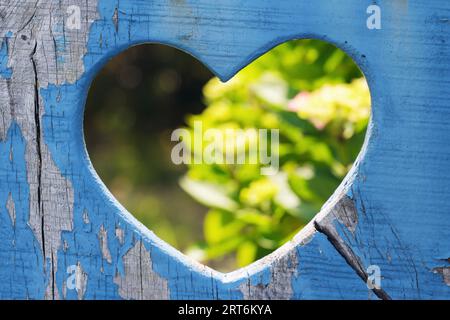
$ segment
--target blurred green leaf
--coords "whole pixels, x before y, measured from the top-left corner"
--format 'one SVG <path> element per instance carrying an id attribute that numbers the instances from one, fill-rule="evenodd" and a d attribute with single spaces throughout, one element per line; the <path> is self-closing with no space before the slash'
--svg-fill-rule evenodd
<path id="1" fill-rule="evenodd" d="M 180 181 L 180 185 L 182 189 L 190 195 L 201 204 L 211 207 L 216 208 L 232 211 L 238 209 L 238 204 L 229 197 L 227 196 L 226 192 L 223 188 L 218 185 L 206 182 L 197 181 L 190 178 L 185 175 Z"/>
<path id="2" fill-rule="evenodd" d="M 208 212 L 205 218 L 204 224 L 204 228 L 205 238 L 206 242 L 210 244 L 215 244 L 227 241 L 231 238 L 235 237 L 242 229 L 244 226 L 244 224 L 237 220 L 235 218 L 233 214 L 227 211 L 221 210 L 217 210 L 213 209 Z"/>
<path id="3" fill-rule="evenodd" d="M 257 259 L 257 253 L 258 249 L 257 245 L 253 242 L 249 241 L 245 241 L 247 242 L 244 242 L 238 247 L 236 255 L 237 259 L 238 266 L 241 267 L 245 266 L 251 263 Z"/>

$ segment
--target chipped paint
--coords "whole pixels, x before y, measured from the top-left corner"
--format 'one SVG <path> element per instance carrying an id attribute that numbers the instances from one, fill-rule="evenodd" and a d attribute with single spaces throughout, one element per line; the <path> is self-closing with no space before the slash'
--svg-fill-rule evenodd
<path id="1" fill-rule="evenodd" d="M 115 232 L 115 234 L 118 239 L 121 245 L 122 244 L 124 243 L 124 230 L 119 227 L 116 227 Z"/>
<path id="2" fill-rule="evenodd" d="M 76 267 L 75 276 L 75 283 L 78 299 L 78 300 L 82 300 L 83 299 L 86 292 L 87 284 L 88 280 L 88 276 L 84 271 L 79 262 Z"/>
<path id="3" fill-rule="evenodd" d="M 88 1 L 83 5 L 85 17 L 81 32 L 72 32 L 64 29 L 66 8 L 71 1 L 65 0 L 58 3 L 30 1 L 25 2 L 18 8 L 14 6 L 2 6 L 3 15 L 8 17 L 0 27 L 0 36 L 8 35 L 8 65 L 11 72 L 9 77 L 0 78 L 0 87 L 7 89 L 0 92 L 0 101 L 2 105 L 3 124 L 0 131 L 1 140 L 13 121 L 19 125 L 26 143 L 25 159 L 27 167 L 26 171 L 30 192 L 29 203 L 30 209 L 29 224 L 41 246 L 45 259 L 44 266 L 48 271 L 50 280 L 54 279 L 54 275 L 57 270 L 57 251 L 61 244 L 60 238 L 63 231 L 71 231 L 73 227 L 73 211 L 74 195 L 71 181 L 64 177 L 54 162 L 47 144 L 47 139 L 42 130 L 42 120 L 44 108 L 40 90 L 51 84 L 73 83 L 84 73 L 83 58 L 87 50 L 84 36 L 96 16 L 96 11 L 87 8 L 96 6 L 96 1 Z M 56 298 L 58 293 L 53 281 L 49 281 L 46 291 L 47 298 Z M 58 43 L 64 43 L 64 48 L 58 47 Z"/>
<path id="4" fill-rule="evenodd" d="M 438 267 L 433 269 L 433 272 L 441 275 L 443 280 L 447 286 L 450 286 L 450 267 Z"/>
<path id="5" fill-rule="evenodd" d="M 356 206 L 353 199 L 351 199 L 346 193 L 340 192 L 342 193 L 336 193 L 322 209 L 320 214 L 315 218 L 314 223 L 318 231 L 324 233 L 328 238 L 336 249 L 344 258 L 355 271 L 360 278 L 366 282 L 368 277 L 365 267 L 359 256 L 358 257 L 352 249 L 341 236 L 336 226 L 336 222 L 343 224 L 351 233 L 354 237 L 358 219 L 358 214 Z M 383 289 L 373 288 L 374 293 L 380 298 L 389 300 L 391 298 Z"/>
<path id="6" fill-rule="evenodd" d="M 321 211 L 324 213 L 317 215 L 316 222 L 320 225 L 331 225 L 335 219 L 342 224 L 354 235 L 358 222 L 358 214 L 356 206 L 354 200 L 344 193 L 342 192 L 333 196 L 324 206 Z"/>
<path id="7" fill-rule="evenodd" d="M 113 23 L 115 27 L 116 32 L 118 32 L 119 18 L 118 8 L 115 8 L 114 11 L 114 13 L 112 17 Z"/>
<path id="8" fill-rule="evenodd" d="M 292 281 L 293 277 L 297 275 L 298 259 L 295 251 L 291 250 L 290 252 L 273 263 L 270 268 L 270 278 L 267 283 L 259 281 L 254 285 L 250 279 L 239 286 L 244 296 L 244 299 L 257 300 L 287 300 L 292 298 L 293 294 Z"/>
<path id="9" fill-rule="evenodd" d="M 43 257 L 39 244 L 28 224 L 29 206 L 29 187 L 26 176 L 25 151 L 25 141 L 17 124 L 13 122 L 8 131 L 4 142 L 0 142 L 0 201 L 3 205 L 0 209 L 0 252 L 2 257 L 0 261 L 0 299 L 42 299 L 45 293 L 46 279 L 44 270 Z M 12 149 L 14 153 L 11 163 L 8 158 Z"/>
<path id="10" fill-rule="evenodd" d="M 108 242 L 107 231 L 104 227 L 102 224 L 98 233 L 98 237 L 102 254 L 103 258 L 109 263 L 112 263 L 112 260 L 110 251 L 108 246 Z"/>
<path id="11" fill-rule="evenodd" d="M 85 224 L 89 224 L 90 223 L 89 216 L 87 210 L 84 210 L 83 213 L 83 221 Z"/>
<path id="12" fill-rule="evenodd" d="M 120 0 L 101 0 L 28 1 L 19 5 L 0 5 L 2 20 L 0 27 L 0 199 L 4 209 L 0 211 L 0 254 L 0 298 L 98 299 L 189 298 L 239 299 L 243 297 L 280 298 L 370 298 L 365 285 L 365 266 L 374 263 L 380 266 L 383 277 L 383 292 L 394 298 L 449 298 L 448 268 L 438 266 L 434 275 L 426 265 L 434 265 L 436 255 L 448 257 L 449 221 L 448 170 L 448 92 L 431 84 L 448 82 L 448 74 L 442 71 L 450 57 L 446 11 L 450 10 L 449 1 L 435 0 L 427 7 L 403 0 L 383 5 L 383 31 L 371 32 L 364 29 L 366 4 L 356 0 L 349 0 L 337 7 L 324 0 L 268 2 L 252 0 L 246 2 L 231 0 L 209 4 L 204 1 L 188 0 L 182 2 Z M 82 137 L 83 104 L 91 80 L 104 62 L 128 46 L 143 42 L 158 42 L 172 45 L 195 56 L 223 80 L 228 79 L 254 59 L 284 40 L 306 36 L 331 41 L 348 52 L 366 74 L 371 88 L 374 114 L 367 141 L 354 176 L 342 184 L 358 191 L 324 209 L 310 229 L 296 236 L 291 246 L 231 275 L 225 275 L 194 263 L 163 242 L 137 222 L 107 192 L 90 168 Z M 67 5 L 80 5 L 82 20 L 80 31 L 65 28 L 64 22 Z M 66 288 L 67 266 L 77 265 L 77 291 Z M 10 219 L 14 202 L 15 224 Z"/>
<path id="13" fill-rule="evenodd" d="M 9 193 L 8 198 L 6 205 L 7 210 L 12 222 L 13 226 L 15 226 L 16 220 L 16 215 L 15 204 L 13 199 L 11 193 Z"/>
<path id="14" fill-rule="evenodd" d="M 354 235 L 358 222 L 358 215 L 356 207 L 354 201 L 347 196 L 344 196 L 339 202 L 339 203 L 330 213 L 335 216 L 338 220 L 340 222 Z"/>
<path id="15" fill-rule="evenodd" d="M 144 247 L 141 241 L 139 241 L 123 256 L 124 271 L 124 275 L 117 275 L 114 281 L 119 287 L 119 293 L 122 298 L 130 300 L 143 299 L 147 300 L 160 299 L 169 299 L 169 293 L 167 280 L 162 278 L 153 271 L 152 263 L 149 252 Z"/>

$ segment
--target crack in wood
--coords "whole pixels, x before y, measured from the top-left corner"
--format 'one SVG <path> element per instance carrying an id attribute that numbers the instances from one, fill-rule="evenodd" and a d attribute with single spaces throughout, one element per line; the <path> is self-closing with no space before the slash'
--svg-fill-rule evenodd
<path id="1" fill-rule="evenodd" d="M 352 268 L 361 279 L 367 284 L 368 275 L 360 259 L 341 237 L 337 231 L 335 226 L 335 222 L 343 224 L 350 232 L 354 233 L 356 229 L 358 218 L 357 219 L 358 213 L 354 201 L 345 194 L 341 193 L 334 196 L 323 208 L 321 214 L 318 215 L 314 221 L 315 228 L 320 232 L 326 235 L 328 239 L 338 252 Z M 381 299 L 386 300 L 390 300 L 391 298 L 382 288 L 372 288 L 371 290 Z"/>

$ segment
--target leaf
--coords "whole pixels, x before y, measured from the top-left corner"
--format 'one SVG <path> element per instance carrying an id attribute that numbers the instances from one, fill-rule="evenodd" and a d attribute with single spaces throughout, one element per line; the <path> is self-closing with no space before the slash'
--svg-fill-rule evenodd
<path id="1" fill-rule="evenodd" d="M 277 194 L 274 199 L 277 204 L 288 210 L 298 208 L 301 202 L 298 196 L 292 191 L 288 181 L 288 177 L 287 173 L 283 172 L 278 172 L 278 173 L 270 177 L 270 180 L 276 185 L 278 190 Z"/>
<path id="2" fill-rule="evenodd" d="M 245 238 L 241 236 L 236 236 L 238 237 L 233 237 L 224 241 L 210 246 L 206 248 L 205 252 L 206 252 L 207 259 L 213 259 L 219 257 L 221 257 L 232 252 L 236 250 L 239 246 L 245 239 Z"/>
<path id="3" fill-rule="evenodd" d="M 204 227 L 204 231 L 205 239 L 208 244 L 215 244 L 223 242 L 240 235 L 241 231 L 244 226 L 244 224 L 238 220 L 235 219 L 234 214 L 226 211 L 214 209 L 209 211 L 205 218 Z"/>
<path id="4" fill-rule="evenodd" d="M 255 225 L 259 227 L 260 228 L 265 229 L 269 228 L 272 222 L 272 221 L 271 217 L 266 215 L 255 209 L 240 209 L 242 210 L 238 210 L 236 215 L 236 219 L 247 224 Z"/>
<path id="5" fill-rule="evenodd" d="M 256 260 L 257 251 L 258 251 L 257 245 L 253 242 L 249 241 L 247 241 L 243 243 L 237 248 L 236 258 L 239 267 L 243 267 L 251 263 Z"/>
<path id="6" fill-rule="evenodd" d="M 256 84 L 251 85 L 252 92 L 264 102 L 274 106 L 281 106 L 287 104 L 288 86 L 284 80 L 278 76 L 272 73 L 266 72 L 260 79 Z"/>
<path id="7" fill-rule="evenodd" d="M 200 203 L 204 205 L 209 207 L 218 208 L 230 211 L 234 211 L 238 208 L 238 204 L 229 197 L 226 193 L 224 188 L 212 183 L 196 181 L 186 176 L 182 177 L 179 183 L 182 189 L 190 195 L 196 200 Z"/>

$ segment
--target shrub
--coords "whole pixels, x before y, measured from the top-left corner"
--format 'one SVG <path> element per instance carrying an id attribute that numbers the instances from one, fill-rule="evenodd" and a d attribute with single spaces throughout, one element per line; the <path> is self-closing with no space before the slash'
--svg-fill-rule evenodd
<path id="1" fill-rule="evenodd" d="M 195 121 L 201 121 L 204 129 L 215 128 L 222 130 L 229 128 L 250 129 L 279 129 L 279 149 L 280 170 L 275 175 L 262 176 L 258 164 L 190 164 L 187 172 L 180 182 L 182 188 L 199 202 L 210 208 L 204 220 L 204 241 L 193 246 L 188 253 L 205 262 L 229 259 L 228 268 L 244 266 L 271 252 L 293 237 L 315 215 L 349 170 L 362 145 L 370 112 L 370 94 L 365 80 L 354 62 L 342 51 L 329 44 L 315 40 L 297 40 L 280 45 L 244 69 L 226 84 L 215 78 L 208 82 L 204 88 L 204 95 L 207 108 L 200 115 L 192 115 L 187 119 L 188 129 L 192 131 Z"/>

